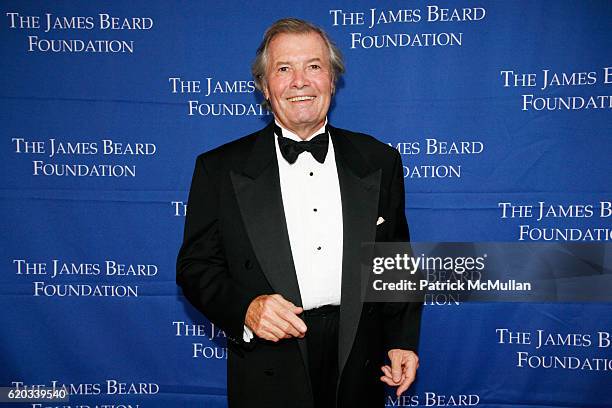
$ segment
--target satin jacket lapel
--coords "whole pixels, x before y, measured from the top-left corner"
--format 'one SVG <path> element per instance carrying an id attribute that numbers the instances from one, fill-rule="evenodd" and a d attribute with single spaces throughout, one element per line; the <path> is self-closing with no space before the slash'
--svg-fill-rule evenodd
<path id="1" fill-rule="evenodd" d="M 278 166 L 275 150 L 275 144 L 273 126 L 269 125 L 261 131 L 256 140 L 242 173 L 231 172 L 231 177 L 240 210 L 247 232 L 250 241 L 263 272 L 274 291 L 298 306 L 302 307 L 302 302 L 289 240 L 281 192 Z M 308 364 L 306 343 L 305 339 L 297 339 L 309 380 Z"/>
<path id="2" fill-rule="evenodd" d="M 301 298 L 291 251 L 281 194 L 277 160 L 275 154 L 275 143 L 272 127 L 268 126 L 263 130 L 256 140 L 252 151 L 241 174 L 232 171 L 231 177 L 241 214 L 251 243 L 263 272 L 274 290 L 296 305 L 301 306 Z"/>
<path id="3" fill-rule="evenodd" d="M 330 131 L 336 154 L 336 159 L 342 202 L 343 226 L 343 251 L 340 320 L 339 335 L 339 370 L 341 374 L 353 344 L 362 310 L 362 285 L 361 272 L 362 242 L 374 242 L 376 231 L 376 222 L 378 215 L 378 203 L 382 171 L 371 167 L 347 137 L 342 135 L 330 126 Z"/>

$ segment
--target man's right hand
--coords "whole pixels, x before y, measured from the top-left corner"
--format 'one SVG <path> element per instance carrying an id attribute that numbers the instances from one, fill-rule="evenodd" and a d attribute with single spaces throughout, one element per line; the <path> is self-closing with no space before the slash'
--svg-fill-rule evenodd
<path id="1" fill-rule="evenodd" d="M 245 319 L 245 324 L 259 337 L 263 339 L 275 342 L 284 339 L 295 337 L 303 338 L 307 329 L 306 324 L 297 315 L 303 312 L 303 309 L 288 301 L 278 294 L 271 295 L 262 295 L 255 298 L 248 307 Z"/>

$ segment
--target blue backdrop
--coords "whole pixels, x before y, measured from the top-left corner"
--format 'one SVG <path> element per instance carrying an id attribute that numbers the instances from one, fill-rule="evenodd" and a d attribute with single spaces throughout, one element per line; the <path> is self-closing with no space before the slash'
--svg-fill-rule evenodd
<path id="1" fill-rule="evenodd" d="M 2 73 L 0 84 L 2 139 L 0 151 L 3 246 L 0 293 L 0 386 L 33 385 L 68 387 L 70 403 L 23 403 L 16 406 L 120 406 L 145 407 L 190 406 L 225 407 L 225 336 L 186 303 L 174 281 L 174 263 L 181 240 L 188 189 L 196 155 L 263 127 L 271 118 L 262 107 L 250 76 L 250 64 L 265 28 L 280 17 L 297 16 L 322 26 L 343 51 L 347 66 L 328 119 L 336 126 L 371 134 L 399 149 L 405 165 L 406 211 L 413 241 L 612 241 L 611 136 L 612 3 L 605 1 L 383 1 L 278 2 L 148 1 L 115 2 L 97 1 L 3 1 L 0 22 Z M 440 299 L 424 307 L 418 380 L 403 398 L 387 397 L 387 406 L 576 407 L 612 407 L 612 307 L 608 304 L 461 304 Z"/>

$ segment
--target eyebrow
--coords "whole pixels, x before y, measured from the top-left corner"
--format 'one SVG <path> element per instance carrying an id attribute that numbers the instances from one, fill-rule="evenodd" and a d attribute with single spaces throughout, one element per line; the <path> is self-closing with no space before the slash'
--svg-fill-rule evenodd
<path id="1" fill-rule="evenodd" d="M 318 57 L 314 58 L 313 58 L 306 61 L 306 64 L 314 62 L 319 62 L 323 61 L 319 58 Z M 275 63 L 275 66 L 282 65 L 291 65 L 291 63 L 289 62 L 283 61 L 279 61 Z"/>

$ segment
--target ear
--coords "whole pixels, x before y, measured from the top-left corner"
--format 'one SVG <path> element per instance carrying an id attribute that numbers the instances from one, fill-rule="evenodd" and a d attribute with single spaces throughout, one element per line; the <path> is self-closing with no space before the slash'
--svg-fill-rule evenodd
<path id="1" fill-rule="evenodd" d="M 262 92 L 266 100 L 269 100 L 269 91 L 266 83 L 264 81 L 262 84 Z"/>

